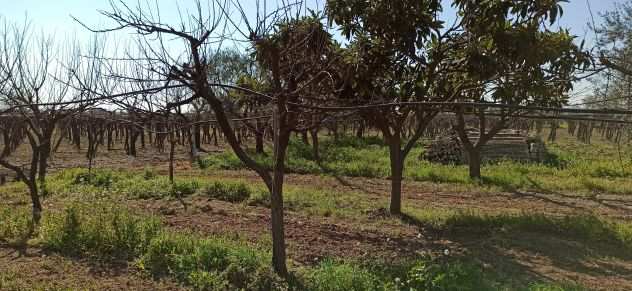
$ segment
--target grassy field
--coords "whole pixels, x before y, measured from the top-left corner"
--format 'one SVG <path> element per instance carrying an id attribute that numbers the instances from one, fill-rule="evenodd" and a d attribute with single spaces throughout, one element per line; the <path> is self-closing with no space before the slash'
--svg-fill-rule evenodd
<path id="1" fill-rule="evenodd" d="M 592 195 L 596 193 L 632 194 L 632 146 L 627 144 L 618 146 L 598 139 L 592 144 L 584 144 L 567 135 L 562 134 L 558 142 L 548 145 L 549 154 L 543 163 L 526 163 L 511 161 L 499 161 L 482 166 L 483 177 L 481 181 L 469 179 L 467 165 L 445 165 L 430 163 L 418 158 L 423 151 L 423 144 L 419 145 L 412 150 L 407 159 L 405 169 L 405 178 L 414 181 L 424 181 L 455 186 L 460 186 L 464 189 L 498 191 L 521 191 L 558 192 L 582 195 Z M 356 177 L 387 178 L 390 174 L 388 149 L 379 138 L 369 137 L 364 139 L 344 138 L 336 142 L 326 138 L 321 145 L 321 163 L 315 161 L 310 147 L 297 140 L 293 140 L 288 151 L 287 165 L 290 172 L 301 174 L 334 175 Z M 246 168 L 232 152 L 211 155 L 200 162 L 200 167 L 211 169 L 237 170 Z M 271 156 L 261 155 L 256 159 L 271 168 Z"/>
<path id="2" fill-rule="evenodd" d="M 199 290 L 616 290 L 625 290 L 632 286 L 632 258 L 628 255 L 632 249 L 632 222 L 628 222 L 626 209 L 577 210 L 579 206 L 592 207 L 595 197 L 610 195 L 624 201 L 632 189 L 629 146 L 621 148 L 601 142 L 584 146 L 563 135 L 559 143 L 548 146 L 552 154 L 545 164 L 526 164 L 507 161 L 484 165 L 482 181 L 469 180 L 465 166 L 434 165 L 417 159 L 423 147 L 416 147 L 407 161 L 404 217 L 392 217 L 387 214 L 388 190 L 388 160 L 386 148 L 378 139 L 344 139 L 338 142 L 323 140 L 321 164 L 314 161 L 309 147 L 293 140 L 288 161 L 291 172 L 285 194 L 286 218 L 291 275 L 289 280 L 281 280 L 270 270 L 269 197 L 264 186 L 229 153 L 210 155 L 198 165 L 204 170 L 180 173 L 173 186 L 165 176 L 149 167 L 143 171 L 98 169 L 89 174 L 85 169 L 68 169 L 49 175 L 43 221 L 33 234 L 26 187 L 16 182 L 0 187 L 0 266 L 0 290 L 73 290 L 87 279 L 94 290 L 102 288 L 101 280 L 134 280 L 140 284 L 161 284 L 156 289 L 181 288 Z M 56 277 L 33 282 L 28 275 L 40 272 L 41 261 L 53 259 L 79 270 L 83 277 L 54 283 Z M 120 270 L 117 274 L 96 275 L 82 270 L 96 267 Z M 20 271 L 10 268 L 22 258 L 27 258 L 36 249 L 38 256 L 22 264 Z M 539 196 L 515 196 L 515 192 L 537 192 Z M 364 188 L 340 184 L 340 179 Z M 269 157 L 259 156 L 260 161 L 269 164 Z"/>

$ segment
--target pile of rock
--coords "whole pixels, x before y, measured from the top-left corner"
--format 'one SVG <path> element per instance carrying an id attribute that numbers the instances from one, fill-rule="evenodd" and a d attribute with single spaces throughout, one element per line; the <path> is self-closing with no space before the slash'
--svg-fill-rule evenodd
<path id="1" fill-rule="evenodd" d="M 455 132 L 449 132 L 442 135 L 437 136 L 425 149 L 420 158 L 434 163 L 449 164 L 458 164 L 462 162 L 462 155 L 463 157 L 461 142 Z"/>
<path id="2" fill-rule="evenodd" d="M 497 160 L 536 161 L 536 162 L 544 160 L 546 153 L 546 149 L 544 143 L 538 138 L 528 137 L 523 131 L 511 130 L 503 130 L 484 145 L 481 149 L 481 157 L 483 161 Z M 435 163 L 448 164 L 464 164 L 468 163 L 467 151 L 463 148 L 462 143 L 458 136 L 455 132 L 450 132 L 443 135 L 436 137 L 426 148 L 419 158 Z M 475 131 L 468 131 L 468 137 L 472 143 L 476 143 L 479 137 Z"/>

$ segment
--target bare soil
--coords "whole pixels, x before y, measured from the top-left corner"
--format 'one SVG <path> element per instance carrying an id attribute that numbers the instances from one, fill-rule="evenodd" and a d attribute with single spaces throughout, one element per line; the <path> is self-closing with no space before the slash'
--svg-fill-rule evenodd
<path id="1" fill-rule="evenodd" d="M 35 288 L 39 290 L 174 290 L 184 290 L 173 282 L 154 280 L 138 273 L 137 269 L 125 262 L 104 264 L 101 265 L 87 259 L 79 259 L 66 257 L 55 254 L 47 253 L 35 248 L 28 248 L 24 254 L 6 245 L 0 245 L 0 290 L 31 290 Z M 3 280 L 7 285 L 3 286 Z"/>

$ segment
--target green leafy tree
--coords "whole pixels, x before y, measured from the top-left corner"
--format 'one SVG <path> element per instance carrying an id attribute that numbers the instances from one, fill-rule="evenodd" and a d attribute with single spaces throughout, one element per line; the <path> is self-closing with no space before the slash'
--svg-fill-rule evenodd
<path id="1" fill-rule="evenodd" d="M 509 126 L 523 112 L 511 106 L 535 106 L 560 107 L 568 103 L 568 91 L 572 89 L 578 70 L 587 68 L 591 63 L 589 55 L 581 47 L 574 44 L 575 37 L 566 30 L 551 31 L 549 27 L 561 13 L 561 8 L 557 1 L 551 1 L 535 6 L 518 2 L 511 6 L 502 1 L 490 1 L 482 3 L 457 0 L 456 3 L 462 15 L 477 15 L 477 17 L 464 17 L 463 34 L 468 40 L 460 50 L 461 58 L 467 62 L 466 70 L 461 73 L 459 79 L 476 85 L 476 89 L 460 94 L 459 100 L 463 102 L 485 103 L 507 105 L 504 109 L 476 107 L 470 112 L 478 118 L 478 137 L 474 141 L 468 137 L 463 107 L 458 108 L 456 130 L 468 155 L 469 173 L 471 178 L 481 178 L 481 148 L 501 130 Z"/>
<path id="2" fill-rule="evenodd" d="M 449 82 L 450 72 L 454 67 L 449 62 L 449 54 L 459 42 L 452 41 L 458 34 L 458 24 L 448 27 L 444 27 L 444 22 L 439 16 L 442 9 L 441 0 L 421 1 L 398 0 L 394 1 L 328 0 L 329 21 L 340 26 L 341 33 L 351 41 L 345 53 L 349 72 L 346 90 L 342 91 L 341 99 L 349 105 L 362 105 L 380 103 L 393 103 L 393 106 L 373 107 L 360 112 L 361 116 L 372 126 L 380 130 L 389 146 L 391 175 L 391 190 L 390 213 L 395 214 L 401 213 L 401 187 L 405 159 L 423 133 L 426 126 L 439 111 L 426 106 L 397 106 L 407 102 L 430 101 L 446 101 L 454 99 L 445 89 L 454 83 Z M 414 133 L 406 141 L 403 137 L 404 127 L 409 121 L 414 123 Z"/>
<path id="3" fill-rule="evenodd" d="M 273 264 L 277 272 L 283 275 L 287 273 L 285 261 L 285 248 L 283 224 L 283 184 L 285 172 L 285 159 L 291 133 L 304 131 L 313 121 L 313 116 L 319 112 L 311 108 L 325 106 L 335 89 L 331 76 L 338 58 L 336 54 L 337 50 L 331 36 L 324 27 L 318 14 L 314 14 L 310 16 L 289 19 L 278 23 L 274 32 L 261 38 L 256 37 L 252 40 L 260 68 L 269 76 L 270 94 L 273 99 L 270 102 L 274 117 L 273 125 L 274 133 L 273 175 L 270 187 L 271 197 L 273 252 Z"/>
<path id="4" fill-rule="evenodd" d="M 533 69 L 521 71 L 523 81 L 535 74 L 546 80 L 546 73 L 539 69 L 553 69 L 562 71 L 567 68 L 556 67 L 546 60 L 555 56 L 543 56 L 539 59 L 523 55 L 536 52 L 527 42 L 543 35 L 536 35 L 545 20 L 554 21 L 561 12 L 559 1 L 488 1 L 456 0 L 451 3 L 458 14 L 451 21 L 443 15 L 442 1 L 384 0 L 328 0 L 328 11 L 331 22 L 339 25 L 342 34 L 351 41 L 346 54 L 348 64 L 353 72 L 349 87 L 342 99 L 351 104 L 362 105 L 380 103 L 392 103 L 388 106 L 372 107 L 361 112 L 366 120 L 381 131 L 390 149 L 391 171 L 391 190 L 390 213 L 401 214 L 401 184 L 404 168 L 404 160 L 431 120 L 444 108 L 425 105 L 409 105 L 421 102 L 439 102 L 468 101 L 503 97 L 505 102 L 522 95 L 517 92 L 528 90 L 511 79 L 511 69 L 520 66 L 520 62 L 534 60 L 539 65 L 528 63 Z M 414 122 L 414 133 L 406 141 L 401 135 L 406 122 Z M 564 46 L 569 37 L 564 32 L 550 38 L 561 37 L 555 45 Z M 547 94 L 534 94 L 530 97 L 545 98 Z M 524 41 L 519 38 L 527 34 L 531 36 Z M 490 94 L 489 89 L 497 92 Z M 504 94 L 513 90 L 513 94 Z"/>

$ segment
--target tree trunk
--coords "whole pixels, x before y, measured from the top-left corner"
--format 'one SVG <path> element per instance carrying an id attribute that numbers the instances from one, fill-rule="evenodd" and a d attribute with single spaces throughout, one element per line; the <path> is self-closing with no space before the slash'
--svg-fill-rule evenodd
<path id="1" fill-rule="evenodd" d="M 39 153 L 38 179 L 41 187 L 45 184 L 45 180 L 47 173 L 47 169 L 48 165 L 47 162 L 50 156 L 50 140 L 48 140 L 43 143 L 40 148 Z"/>
<path id="2" fill-rule="evenodd" d="M 401 148 L 401 143 L 400 136 L 396 134 L 390 138 L 389 144 L 390 156 L 391 178 L 391 188 L 390 213 L 396 215 L 401 214 L 401 189 L 403 173 L 403 154 Z"/>
<path id="3" fill-rule="evenodd" d="M 169 161 L 169 180 L 172 185 L 174 182 L 174 159 L 175 145 L 175 141 L 173 135 L 173 133 L 170 133 L 169 142 L 170 142 Z"/>
<path id="4" fill-rule="evenodd" d="M 307 132 L 306 130 L 299 133 L 301 134 L 302 142 L 307 145 L 309 145 L 308 134 L 307 136 Z"/>
<path id="5" fill-rule="evenodd" d="M 214 146 L 218 147 L 218 138 L 217 134 L 218 136 L 217 128 L 215 127 L 213 127 L 212 135 L 213 137 L 213 142 Z"/>
<path id="6" fill-rule="evenodd" d="M 149 143 L 151 145 L 152 145 L 154 141 L 153 137 L 152 130 L 154 130 L 153 122 L 149 124 L 148 133 L 147 131 L 148 137 L 147 135 Z"/>
<path id="7" fill-rule="evenodd" d="M 548 137 L 548 141 L 551 142 L 555 142 L 556 140 L 556 134 L 558 127 L 558 123 L 556 122 L 551 122 L 551 129 Z"/>
<path id="8" fill-rule="evenodd" d="M 356 130 L 356 137 L 358 138 L 362 138 L 364 134 L 364 122 L 360 121 Z"/>
<path id="9" fill-rule="evenodd" d="M 142 127 L 139 131 L 139 133 L 141 144 L 141 148 L 144 149 L 145 149 L 146 146 L 145 141 L 145 133 L 143 128 Z"/>
<path id="10" fill-rule="evenodd" d="M 38 172 L 39 158 L 40 158 L 41 148 L 33 143 L 31 143 L 32 153 L 31 163 L 28 177 L 24 177 L 24 181 L 27 185 L 31 198 L 33 211 L 32 214 L 33 221 L 35 225 L 39 224 L 41 218 L 42 206 L 41 204 L 38 190 L 37 179 L 36 177 Z M 33 142 L 33 140 L 30 141 Z"/>
<path id="11" fill-rule="evenodd" d="M 30 197 L 31 195 L 32 206 L 33 212 L 32 210 L 32 214 L 33 224 L 38 225 L 41 219 L 42 207 L 36 183 L 33 181 L 25 181 L 29 189 Z"/>
<path id="12" fill-rule="evenodd" d="M 73 125 L 72 135 L 73 133 L 73 141 L 78 152 L 80 150 L 81 146 L 81 132 L 80 127 L 79 125 L 75 125 L 74 127 Z"/>
<path id="13" fill-rule="evenodd" d="M 256 149 L 256 153 L 259 154 L 263 154 L 264 152 L 264 140 L 263 133 L 262 131 L 259 131 L 255 132 Z"/>
<path id="14" fill-rule="evenodd" d="M 136 157 L 137 153 L 136 148 L 136 142 L 139 135 L 137 131 L 135 129 L 131 128 L 130 128 L 128 132 L 129 140 L 129 146 L 128 151 L 129 149 L 129 155 Z"/>
<path id="15" fill-rule="evenodd" d="M 273 267 L 278 274 L 283 277 L 287 277 L 286 254 L 285 238 L 284 233 L 283 188 L 285 165 L 285 159 L 286 151 L 290 136 L 290 132 L 285 132 L 277 131 L 275 142 L 273 177 L 271 193 L 271 226 L 273 245 Z"/>
<path id="16" fill-rule="evenodd" d="M 195 146 L 198 150 L 201 149 L 201 138 L 200 127 L 199 123 L 195 123 L 197 124 L 194 124 L 193 129 L 194 142 Z"/>
<path id="17" fill-rule="evenodd" d="M 92 177 L 92 173 L 91 170 L 92 172 L 93 159 L 91 155 L 88 159 L 88 179 L 89 181 Z"/>
<path id="18" fill-rule="evenodd" d="M 112 129 L 110 128 L 108 128 L 107 133 L 107 149 L 108 151 L 112 149 L 113 143 Z"/>
<path id="19" fill-rule="evenodd" d="M 312 141 L 312 150 L 313 158 L 318 161 L 320 160 L 319 151 L 318 131 L 318 129 L 314 129 L 316 130 L 311 130 L 310 133 Z"/>
<path id="20" fill-rule="evenodd" d="M 255 134 L 256 152 L 258 154 L 263 154 L 264 152 L 264 142 L 265 126 L 261 121 L 257 120 L 256 125 L 256 127 L 254 133 Z"/>
<path id="21" fill-rule="evenodd" d="M 480 179 L 481 177 L 481 158 L 480 149 L 477 147 L 473 147 L 467 150 L 468 155 L 469 173 L 470 178 L 475 179 Z"/>

